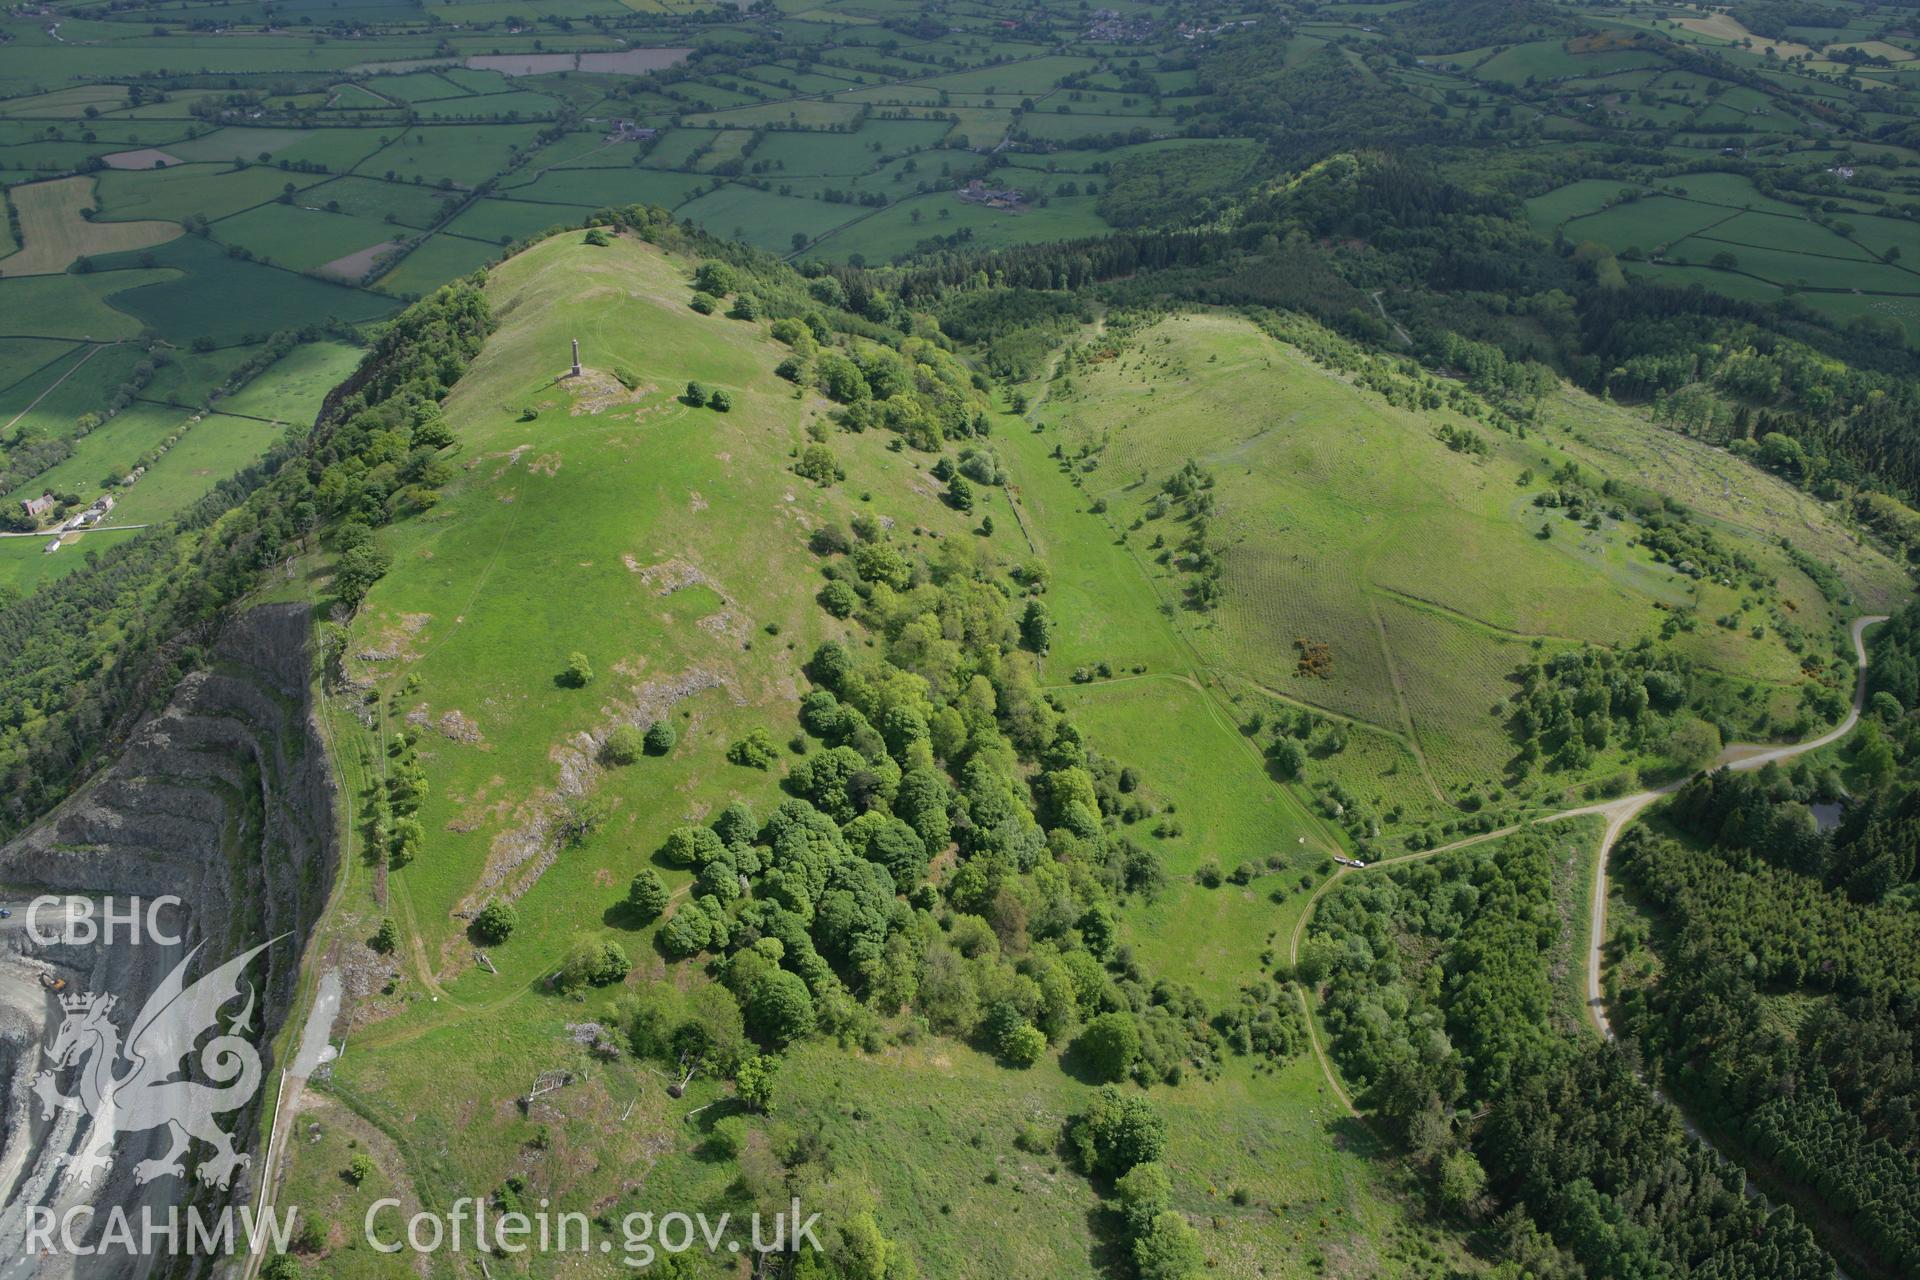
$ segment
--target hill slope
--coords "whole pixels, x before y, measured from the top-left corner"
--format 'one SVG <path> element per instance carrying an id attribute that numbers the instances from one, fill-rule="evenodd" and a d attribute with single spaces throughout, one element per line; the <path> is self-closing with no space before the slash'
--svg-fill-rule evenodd
<path id="1" fill-rule="evenodd" d="M 838 1258 L 870 1222 L 928 1274 L 1046 1276 L 1108 1265 L 1127 1249 L 1057 1141 L 1100 1073 L 1067 1046 L 1100 1008 L 1130 1010 L 1143 1040 L 1135 1073 L 1166 1125 L 1173 1198 L 1224 1276 L 1335 1258 L 1394 1276 L 1437 1254 L 1468 1265 L 1457 1244 L 1418 1224 L 1320 1084 L 1291 1004 L 1240 1004 L 1338 843 L 1293 789 L 1278 785 L 1181 660 L 1181 644 L 1134 565 L 1049 466 L 1026 467 L 1019 420 L 992 414 L 987 439 L 931 439 L 947 452 L 994 450 L 1023 508 L 986 480 L 964 514 L 929 453 L 900 446 L 913 418 L 892 399 L 860 401 L 835 426 L 836 404 L 774 373 L 795 348 L 770 339 L 768 325 L 689 310 L 693 261 L 626 236 L 597 248 L 567 234 L 494 269 L 485 288 L 498 328 L 442 407 L 459 438 L 442 501 L 376 535 L 392 560 L 345 631 L 331 725 L 361 854 L 332 932 L 332 961 L 346 971 L 351 1045 L 329 1088 L 348 1108 L 309 1095 L 293 1128 L 320 1123 L 328 1141 L 294 1156 L 281 1199 L 353 1223 L 383 1187 L 429 1204 L 492 1187 L 614 1217 L 636 1207 L 741 1208 L 796 1192 L 831 1209 Z M 888 939 L 881 953 L 833 951 L 857 874 L 836 861 L 808 934 L 780 933 L 777 954 L 806 977 L 821 1032 L 786 1049 L 771 1118 L 749 1115 L 737 1156 L 712 1141 L 714 1122 L 741 1111 L 719 1067 L 695 1076 L 682 1098 L 663 1090 L 676 1058 L 624 1051 L 661 1007 L 740 1021 L 721 978 L 744 995 L 752 1034 L 774 1049 L 749 995 L 756 931 L 785 929 L 776 904 L 794 906 L 795 852 L 773 823 L 727 856 L 752 860 L 753 899 L 729 907 L 733 940 L 682 962 L 673 922 L 727 886 L 673 855 L 682 825 L 793 811 L 797 791 L 828 807 L 844 799 L 814 771 L 851 743 L 867 753 L 871 816 L 908 813 L 899 768 L 933 759 L 952 781 L 953 839 L 932 840 L 926 885 L 907 866 L 875 922 Z M 1014 637 L 1040 547 L 1062 578 L 1042 596 L 1067 632 L 1083 607 L 1067 578 L 1135 590 L 1099 623 L 1138 640 L 1154 662 L 1137 701 L 1086 700 Z M 836 638 L 864 675 L 826 679 L 850 708 L 900 695 L 933 727 L 931 742 L 877 709 L 867 730 L 823 728 L 801 663 Z M 617 944 L 633 967 L 617 984 L 561 993 L 552 981 L 582 944 Z M 1046 1021 L 1053 1043 L 1024 1070 L 996 1061 L 999 1006 Z M 671 747 L 618 764 L 619 729 L 673 725 Z M 380 1156 L 378 1173 L 354 1188 L 335 1177 L 344 1135 Z M 669 904 L 658 920 L 622 904 L 632 877 L 659 875 Z M 1234 1049 L 1216 1029 L 1259 1014 L 1275 1027 L 1273 1047 Z M 1051 797 L 1097 779 L 1105 830 Z M 766 770 L 730 760 L 731 747 L 758 728 L 777 746 Z M 325 1257 L 330 1275 L 375 1274 L 379 1260 L 342 1243 Z M 1247 882 L 1202 888 L 1190 873 L 1210 859 L 1248 865 Z M 858 588 L 847 620 L 816 603 L 824 572 Z M 511 900 L 519 923 L 500 943 L 473 916 Z M 936 352 L 917 379 L 923 404 L 973 393 L 941 390 Z M 729 393 L 729 412 L 685 403 L 688 380 Z M 523 1107 L 532 1080 L 559 1069 L 575 1082 Z M 619 1047 L 596 1056 L 571 1029 L 590 1019 Z M 842 475 L 807 479 L 819 435 Z M 395 954 L 368 951 L 385 916 L 394 919 Z M 783 306 L 796 279 L 748 282 Z M 587 370 L 559 379 L 576 336 Z M 837 334 L 843 350 L 867 360 L 871 345 Z"/>
<path id="2" fill-rule="evenodd" d="M 1451 802 L 1529 778 L 1509 716 L 1529 664 L 1588 643 L 1623 648 L 1659 636 L 1702 676 L 1701 712 L 1743 737 L 1796 737 L 1828 710 L 1804 705 L 1810 678 L 1837 688 L 1845 681 L 1830 671 L 1844 619 L 1904 593 L 1899 568 L 1849 535 L 1804 496 L 1724 454 L 1657 430 L 1608 405 L 1556 393 L 1547 406 L 1548 430 L 1492 430 L 1465 388 L 1356 351 L 1298 321 L 1277 322 L 1304 345 L 1282 341 L 1250 320 L 1218 312 L 1122 317 L 1082 337 L 1056 371 L 1035 418 L 1087 497 L 1104 508 L 1181 612 L 1198 652 L 1245 692 L 1352 718 L 1419 756 L 1430 794 Z M 1661 753 L 1658 742 L 1623 751 L 1616 740 L 1576 767 L 1545 771 L 1528 785 L 1564 787 Z M 1067 662 L 1128 654 L 1071 625 L 1060 643 Z M 1418 806 L 1424 798 L 1402 778 L 1375 779 L 1382 808 Z M 1807 575 L 1834 562 L 1842 567 L 1823 585 Z M 1328 367 L 1306 354 L 1316 342 Z"/>

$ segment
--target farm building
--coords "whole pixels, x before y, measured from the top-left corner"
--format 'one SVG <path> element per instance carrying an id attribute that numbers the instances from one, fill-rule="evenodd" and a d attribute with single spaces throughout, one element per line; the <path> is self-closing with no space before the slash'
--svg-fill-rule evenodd
<path id="1" fill-rule="evenodd" d="M 990 208 L 1015 211 L 1021 208 L 1026 195 L 1018 189 L 989 187 L 981 180 L 976 178 L 967 182 L 958 192 L 959 198 L 970 203 L 980 204 Z"/>
<path id="2" fill-rule="evenodd" d="M 647 141 L 659 136 L 658 128 L 638 126 L 633 120 L 619 119 L 613 122 L 613 126 L 605 139 L 610 142 L 633 141 Z"/>

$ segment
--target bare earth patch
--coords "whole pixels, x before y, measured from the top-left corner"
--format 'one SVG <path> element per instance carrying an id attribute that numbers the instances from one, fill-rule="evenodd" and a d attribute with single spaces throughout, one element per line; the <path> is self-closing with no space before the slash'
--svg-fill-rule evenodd
<path id="1" fill-rule="evenodd" d="M 411 642 L 432 618 L 430 613 L 405 613 L 384 624 L 377 633 L 369 637 L 369 644 L 354 655 L 361 661 L 376 662 L 391 661 L 395 659 L 412 659 L 415 655 Z"/>
<path id="2" fill-rule="evenodd" d="M 611 409 L 633 404 L 643 397 L 658 390 L 653 385 L 643 385 L 630 390 L 613 375 L 587 367 L 578 378 L 567 376 L 561 384 L 574 396 L 569 412 L 574 416 L 599 414 Z"/>
<path id="3" fill-rule="evenodd" d="M 454 911 L 466 918 L 492 898 L 514 901 L 530 890 L 561 853 L 560 820 L 569 802 L 590 792 L 601 771 L 597 758 L 608 735 L 621 724 L 644 728 L 665 719 L 679 702 L 715 688 L 726 689 L 737 705 L 746 703 L 731 672 L 703 666 L 631 687 L 629 700 L 616 700 L 603 709 L 604 720 L 593 729 L 578 733 L 554 745 L 547 756 L 557 767 L 558 775 L 553 787 L 540 789 L 514 808 L 515 826 L 493 838 L 483 874 Z"/>
<path id="4" fill-rule="evenodd" d="M 716 580 L 688 561 L 675 557 L 643 568 L 631 554 L 623 554 L 622 561 L 629 570 L 638 574 L 646 585 L 655 589 L 656 595 L 665 596 L 693 586 L 705 586 L 730 604 L 732 599 Z"/>
<path id="5" fill-rule="evenodd" d="M 122 170 L 144 170 L 181 165 L 186 162 L 162 150 L 155 148 L 141 148 L 103 155 L 101 159 L 110 168 Z"/>
<path id="6" fill-rule="evenodd" d="M 384 241 L 336 259 L 321 266 L 318 270 L 320 274 L 330 275 L 350 282 L 356 282 L 365 278 L 375 267 L 381 256 L 399 246 L 400 240 Z"/>

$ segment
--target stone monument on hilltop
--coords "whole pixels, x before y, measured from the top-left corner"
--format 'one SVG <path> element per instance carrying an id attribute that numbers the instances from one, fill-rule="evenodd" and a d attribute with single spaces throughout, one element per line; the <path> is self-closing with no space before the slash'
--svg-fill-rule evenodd
<path id="1" fill-rule="evenodd" d="M 582 376 L 582 367 L 580 361 L 580 351 L 578 339 L 574 338 L 572 342 L 572 355 L 571 376 L 577 378 Z"/>

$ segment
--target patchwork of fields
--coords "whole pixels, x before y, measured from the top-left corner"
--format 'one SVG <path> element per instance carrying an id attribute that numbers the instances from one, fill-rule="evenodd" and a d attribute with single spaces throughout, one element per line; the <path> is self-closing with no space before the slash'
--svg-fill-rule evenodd
<path id="1" fill-rule="evenodd" d="M 277 376 L 248 364 L 276 332 L 348 342 L 408 300 L 498 259 L 507 247 L 615 204 L 654 203 L 707 230 L 786 255 L 874 262 L 938 243 L 1001 246 L 1105 232 L 1099 193 L 1113 163 L 1189 145 L 1170 103 L 1193 86 L 1179 77 L 1142 78 L 1117 59 L 1127 48 L 1084 43 L 1085 17 L 1064 7 L 1015 36 L 988 7 L 957 14 L 950 28 L 904 36 L 844 0 L 758 24 L 634 30 L 635 7 L 589 0 L 532 27 L 502 6 L 463 6 L 445 40 L 417 34 L 428 10 L 408 0 L 275 23 L 267 12 L 227 5 L 215 23 L 194 9 L 133 16 L 106 4 L 73 4 L 57 23 L 0 15 L 0 183 L 10 217 L 0 233 L 0 342 L 83 354 L 98 343 L 137 341 L 153 364 L 212 343 L 269 396 Z M 111 469 L 161 449 L 222 380 L 179 386 L 167 406 L 126 403 L 128 360 L 90 359 L 50 398 L 28 363 L 0 386 L 0 488 L 56 490 L 74 510 L 108 490 Z M 25 543 L 0 549 L 0 582 L 25 587 L 76 561 L 34 561 Z M 1007 160 L 1019 208 L 988 207 L 956 193 Z M 203 458 L 210 481 L 259 452 L 251 442 Z M 139 505 L 155 518 L 179 510 L 196 486 L 157 486 L 181 502 Z M 357 40 L 329 41 L 327 23 L 362 23 Z M 648 5 L 647 19 L 670 22 L 686 5 Z M 88 414 L 114 421 L 89 441 Z"/>

